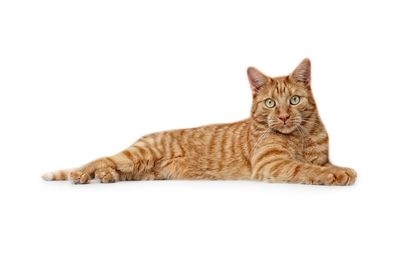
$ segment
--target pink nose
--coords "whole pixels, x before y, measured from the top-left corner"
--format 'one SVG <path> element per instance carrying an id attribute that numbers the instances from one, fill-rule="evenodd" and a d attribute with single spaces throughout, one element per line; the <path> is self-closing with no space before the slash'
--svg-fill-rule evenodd
<path id="1" fill-rule="evenodd" d="M 285 123 L 286 123 L 290 116 L 291 115 L 285 114 L 280 114 L 278 117 L 279 119 Z"/>

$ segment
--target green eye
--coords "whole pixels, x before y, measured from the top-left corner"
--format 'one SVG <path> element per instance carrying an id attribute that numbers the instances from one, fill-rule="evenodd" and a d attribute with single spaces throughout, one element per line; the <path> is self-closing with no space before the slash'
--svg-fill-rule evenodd
<path id="1" fill-rule="evenodd" d="M 271 108 L 275 107 L 276 104 L 274 100 L 270 98 L 269 98 L 265 100 L 265 103 L 266 107 Z"/>
<path id="2" fill-rule="evenodd" d="M 290 104 L 292 105 L 296 105 L 299 104 L 300 100 L 300 97 L 296 95 L 294 96 L 292 96 L 290 100 Z"/>

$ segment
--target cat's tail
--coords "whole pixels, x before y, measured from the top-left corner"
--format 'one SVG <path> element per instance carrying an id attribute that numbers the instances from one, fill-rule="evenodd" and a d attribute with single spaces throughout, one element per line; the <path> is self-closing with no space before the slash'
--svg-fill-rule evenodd
<path id="1" fill-rule="evenodd" d="M 65 170 L 59 170 L 57 171 L 44 173 L 42 176 L 43 179 L 47 181 L 61 181 L 68 180 L 69 175 L 71 171 L 76 170 L 74 169 L 67 169 Z"/>

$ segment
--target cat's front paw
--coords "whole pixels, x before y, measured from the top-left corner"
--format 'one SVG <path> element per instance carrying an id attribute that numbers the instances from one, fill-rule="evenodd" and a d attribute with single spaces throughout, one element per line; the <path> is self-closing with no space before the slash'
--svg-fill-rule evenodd
<path id="1" fill-rule="evenodd" d="M 326 175 L 327 184 L 338 185 L 352 185 L 355 183 L 357 175 L 356 171 L 350 168 L 334 167 L 332 167 L 327 170 Z"/>

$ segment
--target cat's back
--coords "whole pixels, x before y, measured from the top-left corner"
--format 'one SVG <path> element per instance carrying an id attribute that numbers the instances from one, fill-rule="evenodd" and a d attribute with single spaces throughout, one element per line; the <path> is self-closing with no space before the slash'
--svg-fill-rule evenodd
<path id="1" fill-rule="evenodd" d="M 243 121 L 225 124 L 213 124 L 195 128 L 174 130 L 157 133 L 144 137 L 145 142 L 150 142 L 160 150 L 163 155 L 161 160 L 174 161 L 179 161 L 183 168 L 187 169 L 190 173 L 187 175 L 208 178 L 221 177 L 232 178 L 249 176 L 251 171 L 248 158 L 250 150 L 247 138 L 248 138 L 249 120 L 241 120 Z"/>

